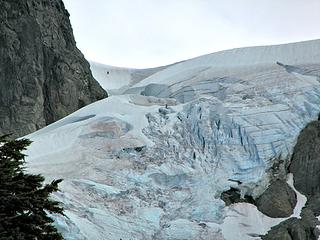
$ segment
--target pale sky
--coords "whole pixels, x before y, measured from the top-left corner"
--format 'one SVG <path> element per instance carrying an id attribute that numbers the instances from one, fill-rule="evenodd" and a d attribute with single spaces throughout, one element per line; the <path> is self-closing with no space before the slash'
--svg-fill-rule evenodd
<path id="1" fill-rule="evenodd" d="M 78 47 L 83 52 L 87 59 L 114 66 L 142 68 L 159 66 L 222 50 L 239 47 L 285 43 L 320 38 L 320 0 L 63 0 L 71 16 L 71 21 Z"/>

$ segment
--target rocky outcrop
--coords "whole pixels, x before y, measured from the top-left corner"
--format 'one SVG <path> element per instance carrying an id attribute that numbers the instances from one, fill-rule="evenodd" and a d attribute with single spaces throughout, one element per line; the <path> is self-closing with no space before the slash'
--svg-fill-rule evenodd
<path id="1" fill-rule="evenodd" d="M 301 219 L 293 218 L 287 220 L 272 228 L 268 233 L 268 234 L 262 237 L 263 240 L 275 240 L 279 239 L 298 240 L 318 240 L 319 232 L 316 226 L 320 224 L 316 217 L 320 214 L 320 189 L 319 185 L 320 181 L 320 159 L 319 155 L 320 149 L 320 121 L 314 121 L 310 123 L 301 131 L 294 149 L 289 170 L 294 176 L 294 184 L 296 189 L 307 196 L 307 203 L 301 214 Z M 280 195 L 281 191 L 277 191 Z"/>
<path id="2" fill-rule="evenodd" d="M 307 125 L 301 132 L 294 150 L 291 163 L 288 170 L 294 174 L 294 184 L 298 191 L 302 192 L 304 194 L 309 198 L 313 197 L 315 194 L 320 193 L 320 129 L 320 121 L 314 121 Z"/>
<path id="3" fill-rule="evenodd" d="M 319 224 L 312 211 L 307 208 L 303 208 L 301 215 L 302 219 L 295 218 L 291 218 L 285 221 L 274 227 L 269 231 L 267 235 L 261 237 L 264 240 L 316 240 L 318 235 L 316 227 L 318 223 Z"/>
<path id="4" fill-rule="evenodd" d="M 105 92 L 93 78 L 88 63 L 76 46 L 69 19 L 69 15 L 64 6 L 62 0 L 1 0 L 0 5 L 0 134 L 13 133 L 14 137 L 25 135 L 49 124 L 90 103 L 108 96 Z"/>
<path id="5" fill-rule="evenodd" d="M 316 216 L 320 216 L 320 193 L 318 193 L 316 194 L 311 197 L 309 197 L 308 202 L 308 207 L 313 211 Z"/>
<path id="6" fill-rule="evenodd" d="M 256 205 L 259 210 L 263 213 L 270 217 L 279 218 L 288 217 L 293 214 L 293 211 L 296 205 L 297 201 L 296 195 L 294 191 L 285 181 L 281 180 L 277 180 L 272 183 L 267 189 L 256 201 Z"/>
<path id="7" fill-rule="evenodd" d="M 234 188 L 230 188 L 229 190 L 222 192 L 221 197 L 221 201 L 222 199 L 225 203 L 227 207 L 228 206 L 235 203 L 239 203 L 244 202 L 248 203 L 255 204 L 255 203 L 254 199 L 250 196 L 246 195 L 242 198 L 239 190 Z"/>

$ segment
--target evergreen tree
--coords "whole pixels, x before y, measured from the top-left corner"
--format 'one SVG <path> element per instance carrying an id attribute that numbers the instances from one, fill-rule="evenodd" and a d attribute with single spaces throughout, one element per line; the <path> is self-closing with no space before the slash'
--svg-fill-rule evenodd
<path id="1" fill-rule="evenodd" d="M 0 240 L 58 240 L 63 239 L 61 235 L 53 225 L 53 220 L 46 213 L 52 213 L 63 214 L 63 210 L 57 201 L 50 199 L 50 194 L 58 190 L 58 184 L 63 180 L 56 180 L 43 186 L 44 177 L 40 175 L 34 175 L 25 173 L 23 165 L 25 156 L 22 152 L 26 147 L 30 145 L 31 141 L 27 139 L 13 140 L 8 140 L 8 136 L 4 136 L 0 138 Z"/>

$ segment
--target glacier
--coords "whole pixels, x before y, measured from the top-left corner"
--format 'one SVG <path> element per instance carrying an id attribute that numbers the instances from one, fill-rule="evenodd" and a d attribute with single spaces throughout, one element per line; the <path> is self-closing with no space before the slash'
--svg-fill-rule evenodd
<path id="1" fill-rule="evenodd" d="M 242 195 L 260 196 L 276 173 L 269 171 L 278 160 L 289 161 L 299 133 L 307 123 L 320 117 L 320 39 L 306 42 L 228 50 L 203 56 L 152 70 L 139 70 L 140 77 L 133 77 L 134 70 L 91 64 L 92 70 L 100 84 L 107 90 L 112 90 L 112 96 L 83 108 L 63 119 L 27 136 L 34 142 L 26 152 L 28 172 L 44 174 L 48 181 L 62 177 L 61 191 L 55 194 L 54 198 L 62 202 L 67 217 L 54 216 L 57 226 L 67 240 L 133 239 L 213 239 L 238 239 L 249 240 L 256 239 L 284 219 L 270 218 L 261 213 L 252 204 L 240 203 L 227 207 L 220 198 L 221 193 L 232 187 L 241 190 Z M 299 201 L 293 215 L 298 217 L 306 199 L 296 191 Z M 292 176 L 288 176 L 288 182 L 292 184 Z"/>

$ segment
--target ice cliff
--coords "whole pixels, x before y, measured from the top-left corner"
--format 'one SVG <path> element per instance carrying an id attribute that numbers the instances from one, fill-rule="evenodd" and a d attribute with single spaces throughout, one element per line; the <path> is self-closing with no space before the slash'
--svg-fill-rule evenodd
<path id="1" fill-rule="evenodd" d="M 241 203 L 226 207 L 224 202 L 220 199 L 221 193 L 232 188 L 239 189 L 242 195 L 258 196 L 267 189 L 270 180 L 284 173 L 271 170 L 277 163 L 287 164 L 290 159 L 300 131 L 310 122 L 317 119 L 320 111 L 320 40 L 304 42 L 282 45 L 236 49 L 211 54 L 168 66 L 134 82 L 125 80 L 121 87 L 128 86 L 122 93 L 92 104 L 45 128 L 28 136 L 34 142 L 28 151 L 28 170 L 34 173 L 43 173 L 48 179 L 63 178 L 61 192 L 53 196 L 63 203 L 67 218 L 57 217 L 56 224 L 67 239 L 81 240 L 120 239 L 202 239 L 206 240 L 231 239 L 257 239 L 285 218 L 272 218 L 260 213 L 254 205 Z M 298 203 L 292 216 L 299 216 L 306 199 L 296 190 Z M 120 77 L 112 79 L 113 69 L 108 72 L 110 85 Z M 292 187 L 292 178 L 287 180 Z"/>

